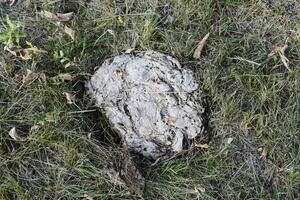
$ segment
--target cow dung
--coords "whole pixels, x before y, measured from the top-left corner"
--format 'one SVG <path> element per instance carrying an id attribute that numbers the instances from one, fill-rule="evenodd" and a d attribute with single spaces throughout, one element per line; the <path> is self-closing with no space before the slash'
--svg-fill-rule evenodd
<path id="1" fill-rule="evenodd" d="M 149 50 L 141 53 L 119 55 L 104 61 L 104 63 L 100 66 L 87 84 L 88 91 L 92 98 L 111 124 L 113 128 L 120 136 L 125 146 L 133 151 L 141 154 L 149 158 L 156 159 L 163 157 L 168 157 L 190 147 L 191 141 L 204 132 L 203 117 L 204 109 L 199 88 L 192 71 L 184 68 L 180 64 L 175 58 L 164 54 Z"/>

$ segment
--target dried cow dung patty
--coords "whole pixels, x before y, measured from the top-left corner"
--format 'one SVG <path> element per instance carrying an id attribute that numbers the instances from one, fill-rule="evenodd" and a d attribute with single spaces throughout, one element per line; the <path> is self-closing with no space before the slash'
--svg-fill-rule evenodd
<path id="1" fill-rule="evenodd" d="M 120 55 L 105 61 L 102 65 L 95 73 L 87 84 L 89 93 L 96 103 L 101 109 L 120 136 L 127 147 L 136 152 L 151 158 L 156 159 L 162 156 L 169 156 L 184 149 L 186 143 L 190 140 L 203 133 L 204 130 L 202 117 L 204 110 L 199 94 L 198 85 L 195 80 L 192 71 L 182 68 L 179 62 L 175 59 L 169 56 L 153 51 L 149 51 L 133 55 Z"/>

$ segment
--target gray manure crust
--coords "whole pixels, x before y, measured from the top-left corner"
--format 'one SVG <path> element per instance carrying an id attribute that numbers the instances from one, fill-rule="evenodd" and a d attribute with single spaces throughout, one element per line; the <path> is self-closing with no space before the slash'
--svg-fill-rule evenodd
<path id="1" fill-rule="evenodd" d="M 135 152 L 143 155 L 148 158 L 157 159 L 164 156 L 170 156 L 188 147 L 188 143 L 203 133 L 204 129 L 202 117 L 204 113 L 203 103 L 200 97 L 201 92 L 198 87 L 191 70 L 183 69 L 177 60 L 169 56 L 153 51 L 147 51 L 133 55 L 126 54 L 107 59 L 95 73 L 87 84 L 88 90 L 92 98 L 108 119 L 114 129 L 120 136 L 125 145 Z"/>

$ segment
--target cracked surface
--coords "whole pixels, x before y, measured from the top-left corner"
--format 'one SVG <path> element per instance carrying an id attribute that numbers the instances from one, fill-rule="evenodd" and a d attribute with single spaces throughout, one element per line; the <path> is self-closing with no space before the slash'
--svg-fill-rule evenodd
<path id="1" fill-rule="evenodd" d="M 134 55 L 122 55 L 106 60 L 102 65 L 95 73 L 87 84 L 89 93 L 109 120 L 113 127 L 121 137 L 124 144 L 134 151 L 150 158 L 156 159 L 162 156 L 169 156 L 176 152 L 179 152 L 188 147 L 188 142 L 203 133 L 202 115 L 204 111 L 199 95 L 198 85 L 195 81 L 192 71 L 183 69 L 177 60 L 169 56 L 153 51 L 148 51 Z"/>

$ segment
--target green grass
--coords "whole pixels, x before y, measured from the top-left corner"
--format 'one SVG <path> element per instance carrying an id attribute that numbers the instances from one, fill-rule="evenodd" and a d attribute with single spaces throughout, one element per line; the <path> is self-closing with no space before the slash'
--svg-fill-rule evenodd
<path id="1" fill-rule="evenodd" d="M 27 34 L 26 38 L 20 40 L 19 44 L 25 48 L 25 40 L 49 53 L 37 55 L 31 60 L 23 61 L 4 51 L 0 52 L 0 199 L 82 199 L 85 194 L 97 199 L 139 199 L 130 193 L 127 187 L 115 183 L 103 170 L 115 157 L 122 159 L 121 151 L 106 122 L 90 103 L 84 89 L 84 82 L 88 80 L 95 66 L 99 66 L 106 58 L 119 54 L 130 48 L 140 51 L 152 49 L 172 55 L 178 58 L 183 65 L 195 71 L 202 90 L 205 91 L 210 101 L 210 113 L 209 134 L 211 138 L 208 149 L 193 149 L 182 156 L 153 165 L 143 158 L 139 164 L 146 181 L 144 199 L 298 199 L 300 186 L 300 33 L 299 6 L 297 2 L 253 0 L 249 1 L 239 0 L 166 0 L 140 1 L 130 0 L 118 1 L 106 0 L 96 1 L 91 8 L 82 1 L 58 1 L 54 3 L 36 0 L 10 8 L 0 7 L 0 32 L 6 31 L 2 25 L 7 15 L 12 22 L 21 22 L 24 26 L 21 31 Z M 39 10 L 47 10 L 53 12 L 62 12 L 75 11 L 75 17 L 65 24 L 76 31 L 75 41 L 57 31 L 55 26 L 35 13 Z M 291 73 L 282 63 L 278 55 L 268 56 L 278 44 L 287 44 L 288 48 L 285 53 L 290 62 Z M 200 39 L 209 31 L 211 34 L 201 59 L 197 61 L 191 57 Z M 22 75 L 26 75 L 28 69 L 35 73 L 46 73 L 47 82 L 33 80 L 21 87 Z M 15 126 L 19 135 L 26 137 L 26 141 L 14 141 L 8 134 L 9 130 Z M 72 81 L 62 82 L 56 77 L 62 73 L 69 73 L 75 77 Z M 72 106 L 66 103 L 63 92 L 69 92 L 75 96 L 75 102 Z M 40 126 L 39 130 L 29 131 L 34 124 Z M 196 192 L 195 187 L 205 188 L 205 192 Z M 167 16 L 172 16 L 173 21 L 169 20 Z"/>

